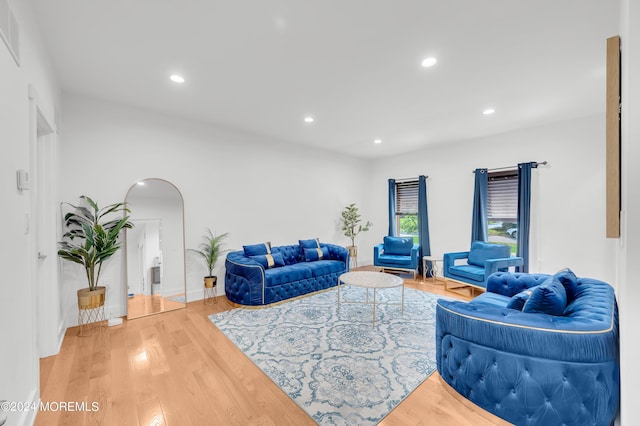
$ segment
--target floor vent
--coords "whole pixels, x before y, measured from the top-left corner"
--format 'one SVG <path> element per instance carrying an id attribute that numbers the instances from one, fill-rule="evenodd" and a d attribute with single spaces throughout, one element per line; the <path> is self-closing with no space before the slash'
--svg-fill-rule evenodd
<path id="1" fill-rule="evenodd" d="M 0 36 L 4 42 L 15 61 L 18 66 L 20 66 L 19 32 L 19 26 L 15 17 L 6 0 L 0 0 Z"/>

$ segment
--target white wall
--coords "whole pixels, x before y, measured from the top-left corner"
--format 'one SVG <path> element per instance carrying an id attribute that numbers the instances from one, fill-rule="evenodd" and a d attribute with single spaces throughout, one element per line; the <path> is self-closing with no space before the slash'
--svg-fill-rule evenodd
<path id="1" fill-rule="evenodd" d="M 0 249 L 0 256 L 3 275 L 0 287 L 0 330 L 2 337 L 2 362 L 0 366 L 0 398 L 12 401 L 33 402 L 39 399 L 39 367 L 34 284 L 32 280 L 32 265 L 36 263 L 33 239 L 34 225 L 30 219 L 32 215 L 31 198 L 36 188 L 21 192 L 16 189 L 16 170 L 23 169 L 32 173 L 32 179 L 35 171 L 31 169 L 31 133 L 29 86 L 37 93 L 37 105 L 52 123 L 54 108 L 58 100 L 58 88 L 51 72 L 47 57 L 42 48 L 40 38 L 29 2 L 9 1 L 20 27 L 21 66 L 17 66 L 3 42 L 0 42 L 0 122 L 0 197 L 4 206 L 2 210 L 3 238 L 5 242 Z M 29 424 L 34 420 L 35 412 L 9 412 L 7 424 Z M 57 277 L 52 275 L 48 285 L 57 286 Z M 59 318 L 50 318 L 54 324 L 58 324 Z M 57 338 L 55 328 L 50 340 Z M 49 300 L 55 304 L 57 300 Z"/>
<path id="2" fill-rule="evenodd" d="M 241 249 L 242 245 L 268 241 L 274 245 L 293 244 L 302 239 L 319 237 L 322 241 L 346 245 L 347 239 L 340 232 L 339 219 L 342 208 L 352 202 L 362 205 L 368 194 L 368 162 L 326 151 L 289 144 L 262 137 L 225 130 L 212 126 L 66 93 L 63 98 L 64 132 L 60 149 L 60 200 L 74 201 L 82 194 L 89 195 L 103 205 L 124 200 L 127 190 L 136 182 L 145 178 L 162 178 L 174 184 L 182 193 L 185 205 L 186 248 L 196 248 L 208 227 L 217 233 L 230 232 L 226 246 L 231 249 Z M 104 268 L 104 282 L 111 288 L 120 289 L 107 294 L 107 302 L 112 315 L 125 315 L 124 286 L 121 271 L 122 252 L 114 256 Z M 76 310 L 75 291 L 86 284 L 65 265 L 63 308 L 67 325 L 73 325 Z M 187 296 L 189 301 L 202 298 L 202 283 L 206 268 L 192 256 L 187 256 Z M 214 273 L 220 277 L 224 276 L 224 263 L 220 261 Z"/>
<path id="3" fill-rule="evenodd" d="M 640 183 L 640 123 L 638 119 L 640 112 L 640 61 L 640 5 L 637 1 L 621 0 L 622 95 L 622 218 L 618 268 L 621 283 L 618 296 L 620 318 L 621 366 L 621 424 L 626 425 L 640 424 L 640 416 L 637 407 L 637 384 L 640 379 L 640 368 L 637 363 L 640 358 L 640 334 L 637 328 L 640 323 L 640 312 L 637 307 L 640 296 L 640 287 L 638 278 L 640 274 Z"/>
<path id="4" fill-rule="evenodd" d="M 378 160 L 373 163 L 369 206 L 372 221 L 377 224 L 363 240 L 371 247 L 382 240 L 388 229 L 387 200 L 387 179 L 415 177 L 421 174 L 429 176 L 427 184 L 431 250 L 433 255 L 441 256 L 445 252 L 467 250 L 470 244 L 474 176 L 472 170 L 481 167 L 491 168 L 513 166 L 520 162 L 537 161 L 548 161 L 548 165 L 533 172 L 534 194 L 538 202 L 532 201 L 532 234 L 530 271 L 553 273 L 564 267 L 570 267 L 577 275 L 598 278 L 615 285 L 615 241 L 605 239 L 605 165 L 604 114 L 550 125 L 450 144 L 440 144 L 411 154 Z"/>

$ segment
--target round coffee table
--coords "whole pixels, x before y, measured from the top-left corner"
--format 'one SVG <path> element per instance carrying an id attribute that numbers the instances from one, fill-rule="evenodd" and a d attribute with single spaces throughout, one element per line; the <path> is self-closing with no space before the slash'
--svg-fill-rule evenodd
<path id="1" fill-rule="evenodd" d="M 386 288 L 402 287 L 402 297 L 401 301 L 402 311 L 402 315 L 404 312 L 404 279 L 391 274 L 381 272 L 367 271 L 352 271 L 340 275 L 338 281 L 338 312 L 340 311 L 341 299 L 341 291 L 340 293 L 341 284 L 367 288 L 366 302 L 343 302 L 346 303 L 364 303 L 369 304 L 368 289 L 373 289 L 372 318 L 373 327 L 375 326 L 376 304 L 377 304 L 376 295 L 376 290 Z"/>

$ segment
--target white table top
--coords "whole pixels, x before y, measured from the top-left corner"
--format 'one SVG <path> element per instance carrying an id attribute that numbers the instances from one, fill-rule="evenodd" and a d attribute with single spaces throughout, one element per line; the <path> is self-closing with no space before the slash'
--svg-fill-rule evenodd
<path id="1" fill-rule="evenodd" d="M 394 275 L 386 273 L 370 271 L 354 271 L 352 272 L 348 272 L 340 275 L 339 280 L 346 284 L 360 287 L 371 288 L 389 288 L 401 286 L 403 285 L 404 281 L 403 279 Z"/>
<path id="2" fill-rule="evenodd" d="M 433 256 L 423 256 L 423 260 L 432 261 L 442 261 L 443 259 L 439 257 Z"/>

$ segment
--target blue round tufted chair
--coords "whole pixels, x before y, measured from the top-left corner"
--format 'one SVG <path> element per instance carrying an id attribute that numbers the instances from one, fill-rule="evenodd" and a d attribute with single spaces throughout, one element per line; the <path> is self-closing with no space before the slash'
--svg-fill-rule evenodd
<path id="1" fill-rule="evenodd" d="M 507 307 L 515 296 L 534 289 L 548 279 L 550 275 L 499 272 L 490 276 L 487 283 L 487 292 L 470 302 L 455 301 L 440 299 L 437 304 L 436 323 L 437 369 L 444 380 L 463 396 L 488 411 L 516 425 L 612 425 L 618 410 L 620 374 L 619 359 L 618 312 L 613 288 L 609 284 L 591 278 L 576 278 L 577 284 L 566 294 L 570 296 L 561 316 L 535 312 L 527 312 Z"/>

